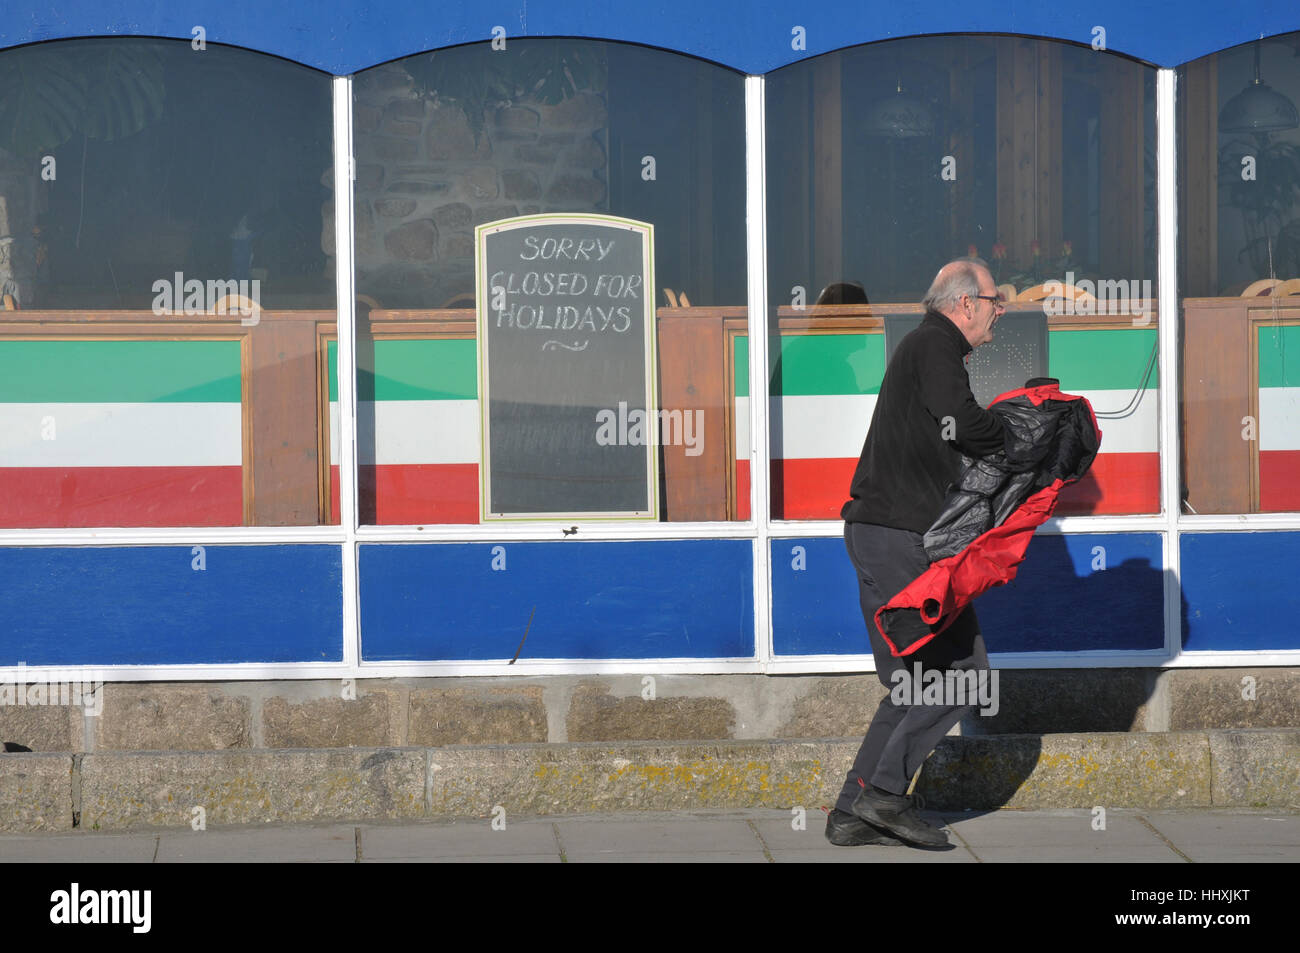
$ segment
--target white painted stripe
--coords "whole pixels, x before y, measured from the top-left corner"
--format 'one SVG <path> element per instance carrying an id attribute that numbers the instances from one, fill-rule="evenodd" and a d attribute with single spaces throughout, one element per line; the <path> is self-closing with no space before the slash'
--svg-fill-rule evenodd
<path id="1" fill-rule="evenodd" d="M 471 464 L 479 461 L 479 413 L 477 400 L 405 400 L 405 401 L 358 402 L 358 444 L 359 462 L 363 465 L 446 464 Z"/>
<path id="2" fill-rule="evenodd" d="M 1100 452 L 1105 454 L 1122 453 L 1157 453 L 1159 446 L 1159 432 L 1157 392 L 1154 388 L 1143 390 L 1139 403 L 1127 416 L 1119 418 L 1098 418 L 1098 425 L 1103 434 Z M 1095 414 L 1121 411 L 1130 404 L 1134 392 L 1129 390 L 1070 391 L 1091 401 Z"/>
<path id="3" fill-rule="evenodd" d="M 339 449 L 341 437 L 341 425 L 338 400 L 329 401 L 330 432 L 329 443 L 329 463 L 331 467 L 339 465 Z"/>
<path id="4" fill-rule="evenodd" d="M 836 395 L 832 396 L 797 396 L 770 399 L 769 419 L 774 430 L 771 439 L 771 452 L 775 459 L 855 458 L 859 456 L 876 400 L 875 395 Z M 737 397 L 736 402 L 736 445 L 737 459 L 749 459 L 749 397 Z"/>
<path id="5" fill-rule="evenodd" d="M 397 465 L 426 464 L 475 464 L 479 463 L 480 431 L 478 400 L 412 400 L 400 401 L 359 402 L 358 434 L 360 463 L 368 464 Z M 331 403 L 331 464 L 338 462 L 335 447 L 338 432 L 336 404 Z M 747 435 L 747 420 L 741 423 Z"/>
<path id="6" fill-rule="evenodd" d="M 772 456 L 779 459 L 855 459 L 860 455 L 877 400 L 876 395 L 802 395 L 771 399 L 770 408 Z"/>
<path id="7" fill-rule="evenodd" d="M 1259 433 L 1260 449 L 1267 451 L 1282 450 L 1289 451 L 1300 450 L 1300 388 L 1282 387 L 1264 387 L 1259 389 Z"/>
<path id="8" fill-rule="evenodd" d="M 137 403 L 0 403 L 0 467 L 59 467 L 240 466 L 242 461 L 241 404 L 228 402 L 149 402 Z"/>
<path id="9" fill-rule="evenodd" d="M 361 402 L 358 436 L 361 463 L 400 464 L 469 464 L 479 460 L 479 413 L 477 400 Z M 802 395 L 771 399 L 771 421 L 780 430 L 772 435 L 772 454 L 779 459 L 857 459 L 876 403 L 876 395 Z M 1104 433 L 1102 450 L 1106 453 L 1156 452 L 1156 402 L 1150 390 L 1128 417 L 1098 421 Z M 749 397 L 736 397 L 735 444 L 737 459 L 749 459 Z M 1131 391 L 1079 391 L 1092 402 L 1095 410 L 1120 410 L 1130 401 Z M 337 464 L 338 419 L 336 403 L 331 403 L 331 464 Z"/>
<path id="10" fill-rule="evenodd" d="M 735 438 L 736 460 L 748 460 L 750 456 L 750 397 L 744 396 L 735 398 Z"/>
<path id="11" fill-rule="evenodd" d="M 772 453 L 776 459 L 856 459 L 860 454 L 876 401 L 876 395 L 805 396 L 772 398 L 770 418 L 773 422 Z M 1102 453 L 1157 453 L 1157 410 L 1155 391 L 1149 389 L 1126 417 L 1097 420 L 1103 434 Z M 1095 412 L 1123 410 L 1133 396 L 1132 391 L 1099 390 L 1073 392 L 1089 399 Z M 738 397 L 736 401 L 736 459 L 748 459 L 748 427 L 749 397 Z M 1300 427 L 1294 437 L 1300 447 Z M 1300 420 L 1299 408 L 1292 419 Z"/>

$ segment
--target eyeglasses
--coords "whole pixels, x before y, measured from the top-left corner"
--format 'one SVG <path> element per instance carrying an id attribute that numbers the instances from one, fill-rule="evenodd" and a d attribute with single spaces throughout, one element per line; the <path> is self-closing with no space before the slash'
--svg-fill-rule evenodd
<path id="1" fill-rule="evenodd" d="M 998 306 L 1005 305 L 1007 300 L 1001 295 L 980 295 L 978 294 L 973 297 L 980 299 L 989 301 Z"/>

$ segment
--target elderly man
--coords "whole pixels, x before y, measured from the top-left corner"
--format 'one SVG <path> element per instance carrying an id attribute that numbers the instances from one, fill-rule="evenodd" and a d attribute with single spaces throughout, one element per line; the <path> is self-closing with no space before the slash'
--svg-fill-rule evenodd
<path id="1" fill-rule="evenodd" d="M 842 509 L 847 551 L 858 575 L 860 602 L 881 683 L 893 688 L 899 670 L 911 676 L 917 663 L 925 670 L 989 670 L 985 646 L 973 608 L 968 607 L 951 626 L 905 659 L 894 657 L 874 623 L 875 611 L 930 566 L 921 540 L 942 509 L 949 486 L 956 479 L 962 453 L 976 458 L 1003 449 L 1004 429 L 998 417 L 980 407 L 971 391 L 964 360 L 973 348 L 990 341 L 1004 305 L 985 262 L 978 259 L 958 259 L 941 268 L 924 299 L 926 313 L 920 326 L 903 338 L 887 368 L 868 433 L 851 485 L 851 498 Z M 905 843 L 925 847 L 947 847 L 947 835 L 922 819 L 906 792 L 917 769 L 949 729 L 974 707 L 970 705 L 896 704 L 892 693 L 881 701 L 827 824 L 826 837 L 838 846 Z"/>

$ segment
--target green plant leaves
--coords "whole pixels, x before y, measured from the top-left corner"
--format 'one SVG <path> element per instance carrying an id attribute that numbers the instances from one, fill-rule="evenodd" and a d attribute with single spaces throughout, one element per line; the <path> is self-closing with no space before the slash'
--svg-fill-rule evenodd
<path id="1" fill-rule="evenodd" d="M 477 64 L 468 68 L 461 51 L 447 51 L 409 59 L 402 64 L 414 83 L 416 91 L 423 97 L 451 102 L 463 108 L 476 141 L 483 128 L 486 108 L 509 101 L 515 95 L 516 89 L 507 71 L 498 64 L 485 68 Z"/>
<path id="2" fill-rule="evenodd" d="M 8 51 L 0 59 L 0 148 L 20 156 L 33 156 L 49 151 L 71 138 L 79 128 L 86 109 L 87 77 L 71 63 L 66 51 L 48 47 L 31 46 Z"/>
<path id="3" fill-rule="evenodd" d="M 604 68 L 603 55 L 589 43 L 571 44 L 552 41 L 526 45 L 516 41 L 520 47 L 501 52 L 476 49 L 471 52 L 466 50 L 451 50 L 408 59 L 401 64 L 413 81 L 416 91 L 425 98 L 449 101 L 461 107 L 476 138 L 482 133 L 487 110 L 523 98 L 532 98 L 552 106 L 584 89 L 599 91 L 603 84 Z"/>
<path id="4" fill-rule="evenodd" d="M 595 52 L 581 47 L 552 43 L 526 47 L 519 55 L 518 66 L 512 78 L 523 92 L 532 94 L 540 101 L 549 105 L 554 105 L 584 89 L 591 89 L 598 86 L 602 75 L 601 65 Z"/>
<path id="5" fill-rule="evenodd" d="M 88 94 L 84 131 L 91 138 L 106 140 L 120 139 L 134 134 L 161 116 L 164 97 L 163 64 L 158 52 L 149 45 L 115 40 L 87 61 L 86 66 L 91 82 Z"/>
<path id="6" fill-rule="evenodd" d="M 1268 135 L 1257 135 L 1254 144 L 1240 139 L 1231 141 L 1219 151 L 1219 184 L 1228 204 L 1242 213 L 1247 239 L 1238 253 L 1238 261 L 1247 260 L 1258 277 L 1285 273 L 1300 257 L 1295 226 L 1300 224 L 1300 220 L 1294 217 L 1295 206 L 1300 197 L 1300 147 L 1286 141 L 1271 141 Z M 1254 157 L 1254 178 L 1242 179 L 1243 157 Z"/>
<path id="7" fill-rule="evenodd" d="M 19 156 L 36 156 L 56 148 L 80 132 L 92 138 L 111 140 L 130 136 L 161 116 L 165 92 L 161 57 L 151 44 L 113 39 L 104 43 L 40 45 L 6 51 L 0 59 L 0 147 Z"/>

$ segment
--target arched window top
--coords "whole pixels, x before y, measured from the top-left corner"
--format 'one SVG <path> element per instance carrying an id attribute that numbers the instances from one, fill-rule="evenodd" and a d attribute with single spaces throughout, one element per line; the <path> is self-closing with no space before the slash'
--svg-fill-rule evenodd
<path id="1" fill-rule="evenodd" d="M 1098 0 L 1084 8 L 1015 0 L 982 8 L 957 0 L 932 0 L 922 13 L 915 6 L 855 0 L 831 0 L 812 11 L 774 0 L 742 4 L 699 4 L 689 0 L 669 0 L 653 5 L 610 5 L 578 0 L 532 8 L 520 0 L 508 0 L 486 9 L 479 0 L 450 0 L 433 8 L 400 0 L 377 0 L 361 10 L 349 0 L 319 0 L 310 4 L 257 5 L 214 2 L 160 5 L 148 0 L 68 0 L 55 14 L 44 0 L 11 0 L 0 33 L 0 49 L 52 39 L 125 34 L 161 36 L 190 40 L 201 30 L 207 42 L 243 46 L 342 75 L 419 52 L 494 38 L 564 36 L 631 42 L 677 51 L 757 74 L 833 50 L 897 37 L 952 33 L 1028 35 L 1093 45 L 1167 68 L 1258 38 L 1300 30 L 1300 9 L 1290 0 L 1247 0 L 1245 4 L 1223 5 L 1204 0 L 1185 0 L 1135 4 L 1127 0 Z"/>

